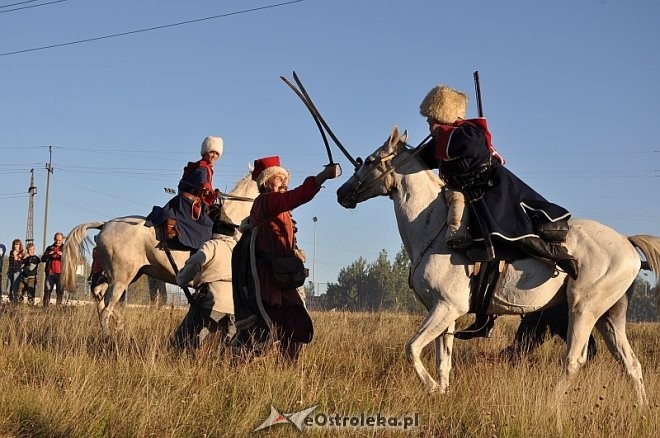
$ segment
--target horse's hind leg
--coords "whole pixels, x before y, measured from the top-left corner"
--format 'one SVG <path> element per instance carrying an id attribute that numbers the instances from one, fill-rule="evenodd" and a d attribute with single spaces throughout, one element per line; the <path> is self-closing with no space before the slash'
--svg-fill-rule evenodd
<path id="1" fill-rule="evenodd" d="M 458 318 L 456 312 L 451 310 L 445 302 L 437 301 L 416 333 L 406 345 L 406 355 L 409 362 L 411 362 L 418 376 L 429 390 L 430 392 L 434 392 L 438 390 L 442 393 L 448 392 L 449 384 L 449 373 L 451 366 L 451 361 L 446 361 L 447 366 L 438 365 L 441 372 L 441 384 L 439 385 L 427 371 L 420 358 L 423 348 L 443 333 L 449 326 L 454 321 Z M 449 354 L 451 351 L 451 341 L 445 341 Z"/>
<path id="2" fill-rule="evenodd" d="M 634 353 L 627 337 L 625 328 L 628 303 L 627 295 L 625 295 L 597 321 L 596 326 L 602 335 L 608 348 L 617 361 L 621 364 L 632 381 L 635 387 L 640 406 L 647 406 L 648 402 L 644 385 L 643 380 L 641 364 Z"/>
<path id="3" fill-rule="evenodd" d="M 558 383 L 555 389 L 555 401 L 557 408 L 560 404 L 561 399 L 570 386 L 571 383 L 577 373 L 587 361 L 587 350 L 589 337 L 593 329 L 595 322 L 595 318 L 591 312 L 578 311 L 570 317 L 567 338 L 567 352 L 564 367 L 565 371 L 563 377 Z"/>
<path id="4" fill-rule="evenodd" d="M 108 288 L 105 294 L 103 301 L 100 302 L 98 308 L 100 311 L 100 321 L 103 333 L 109 336 L 110 332 L 110 322 L 111 316 L 115 320 L 117 329 L 120 330 L 123 328 L 123 319 L 119 313 L 115 314 L 115 307 L 126 289 L 126 285 L 118 282 L 113 282 Z M 104 304 L 103 308 L 100 304 Z"/>

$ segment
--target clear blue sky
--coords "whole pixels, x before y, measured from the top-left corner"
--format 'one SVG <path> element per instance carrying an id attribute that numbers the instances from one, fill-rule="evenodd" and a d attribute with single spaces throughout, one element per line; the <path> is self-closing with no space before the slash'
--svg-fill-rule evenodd
<path id="1" fill-rule="evenodd" d="M 177 23 L 274 5 L 276 1 L 71 0 L 40 7 L 11 11 L 48 0 L 7 7 L 18 0 L 0 2 L 0 164 L 0 240 L 7 245 L 15 236 L 24 239 L 27 219 L 29 170 L 34 167 L 38 194 L 35 201 L 35 241 L 41 253 L 48 145 L 53 147 L 47 244 L 56 230 L 66 233 L 79 223 L 131 214 L 147 214 L 153 205 L 168 201 L 164 187 L 175 187 L 185 162 L 198 159 L 200 141 L 207 135 L 221 135 L 225 141 L 225 154 L 216 166 L 215 185 L 224 191 L 230 189 L 256 157 L 278 154 L 293 173 L 293 184 L 319 171 L 327 160 L 318 131 L 302 104 L 278 77 L 296 70 L 328 122 L 353 154 L 365 156 L 383 142 L 395 124 L 408 131 L 413 145 L 427 135 L 427 127 L 417 107 L 428 90 L 440 82 L 473 93 L 472 72 L 479 69 L 485 108 L 496 146 L 514 172 L 549 199 L 568 208 L 574 215 L 595 218 L 626 234 L 660 234 L 660 143 L 656 132 L 660 89 L 660 3 L 656 1 L 439 1 L 311 0 L 115 38 L 11 55 L 6 53 Z M 344 164 L 345 176 L 332 182 L 311 202 L 293 212 L 300 228 L 299 243 L 312 255 L 316 215 L 316 283 L 335 282 L 339 269 L 361 256 L 372 262 L 383 248 L 392 256 L 401 248 L 390 200 L 385 198 L 369 201 L 350 212 L 336 204 L 335 191 L 353 169 L 335 150 L 335 157 Z M 472 99 L 468 115 L 477 115 Z"/>

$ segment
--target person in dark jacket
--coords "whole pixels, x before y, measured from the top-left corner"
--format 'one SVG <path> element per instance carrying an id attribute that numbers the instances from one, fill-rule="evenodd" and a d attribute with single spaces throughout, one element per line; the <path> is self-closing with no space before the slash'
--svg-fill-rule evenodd
<path id="1" fill-rule="evenodd" d="M 16 303 L 21 303 L 24 301 L 24 297 L 27 295 L 28 304 L 33 305 L 35 300 L 35 295 L 37 276 L 37 269 L 41 259 L 35 255 L 35 245 L 32 243 L 28 243 L 26 247 L 27 254 L 25 256 L 22 261 L 22 266 L 16 296 Z"/>
<path id="2" fill-rule="evenodd" d="M 22 261 L 25 255 L 22 242 L 20 239 L 13 239 L 12 246 L 8 258 L 8 269 L 7 273 L 8 281 L 8 297 L 10 302 L 16 302 L 16 292 L 19 284 L 19 280 L 22 267 Z"/>
<path id="3" fill-rule="evenodd" d="M 195 162 L 189 162 L 184 169 L 182 177 L 178 185 L 178 193 L 164 207 L 154 206 L 151 213 L 147 216 L 145 226 L 162 226 L 164 241 L 177 241 L 182 245 L 192 250 L 198 250 L 204 242 L 211 239 L 212 233 L 213 221 L 208 215 L 208 207 L 216 201 L 216 194 L 212 185 L 214 163 L 223 155 L 223 138 L 210 136 L 204 139 L 200 151 L 202 159 Z"/>
<path id="4" fill-rule="evenodd" d="M 432 137 L 424 146 L 423 157 L 432 168 L 439 168 L 440 175 L 447 184 L 448 216 L 449 229 L 465 227 L 470 222 L 470 235 L 475 242 L 481 242 L 489 258 L 496 258 L 498 250 L 509 247 L 546 262 L 555 264 L 574 279 L 578 277 L 578 264 L 562 243 L 568 230 L 569 212 L 562 207 L 548 201 L 515 175 L 503 165 L 504 161 L 492 146 L 491 137 L 485 118 L 465 120 L 467 105 L 467 95 L 444 85 L 440 85 L 431 89 L 420 105 L 420 114 L 426 117 Z M 492 319 L 482 315 L 473 325 L 457 336 L 460 340 L 478 336 L 487 336 L 492 326 Z M 465 220 L 466 212 L 462 205 L 455 209 L 450 198 L 465 198 L 470 206 L 470 219 Z M 558 238 L 543 230 L 558 230 Z M 466 247 L 471 243 L 461 242 L 455 247 Z"/>
<path id="5" fill-rule="evenodd" d="M 4 244 L 0 243 L 0 296 L 4 293 L 3 290 L 3 277 L 2 273 L 4 264 L 4 258 L 6 251 L 6 247 Z"/>

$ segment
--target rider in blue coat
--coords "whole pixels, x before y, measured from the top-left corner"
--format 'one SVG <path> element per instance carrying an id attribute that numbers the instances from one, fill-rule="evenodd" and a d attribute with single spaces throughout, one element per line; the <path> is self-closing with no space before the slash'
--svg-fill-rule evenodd
<path id="1" fill-rule="evenodd" d="M 484 118 L 465 120 L 467 99 L 465 94 L 444 85 L 438 85 L 431 90 L 420 105 L 420 113 L 427 118 L 432 138 L 423 148 L 422 156 L 431 168 L 438 168 L 447 186 L 448 213 L 449 237 L 453 224 L 456 228 L 469 226 L 473 241 L 484 244 L 489 259 L 496 258 L 503 248 L 512 248 L 536 258 L 558 266 L 574 279 L 578 276 L 578 264 L 563 244 L 567 233 L 570 214 L 566 209 L 548 201 L 515 175 L 503 165 L 504 161 L 494 149 L 491 143 L 491 136 Z M 450 199 L 465 198 L 471 206 L 470 215 L 472 220 L 465 220 L 466 212 L 452 206 Z M 463 241 L 453 247 L 467 247 L 471 243 Z M 461 215 L 460 220 L 452 216 Z M 492 328 L 492 319 L 489 324 Z"/>
<path id="2" fill-rule="evenodd" d="M 212 237 L 213 220 L 208 216 L 208 207 L 216 201 L 216 193 L 212 186 L 213 170 L 213 165 L 221 156 L 223 152 L 223 138 L 209 136 L 204 139 L 201 148 L 202 159 L 196 162 L 189 162 L 184 169 L 183 175 L 178 185 L 178 193 L 164 207 L 154 206 L 152 212 L 147 216 L 145 226 L 162 226 L 164 241 L 177 241 L 181 244 L 193 250 L 199 249 L 203 243 Z"/>

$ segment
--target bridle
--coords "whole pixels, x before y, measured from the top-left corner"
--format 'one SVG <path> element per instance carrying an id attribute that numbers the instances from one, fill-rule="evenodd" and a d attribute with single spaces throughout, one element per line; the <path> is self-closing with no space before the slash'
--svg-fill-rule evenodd
<path id="1" fill-rule="evenodd" d="M 363 166 L 368 165 L 370 166 L 377 165 L 376 169 L 381 172 L 378 176 L 367 182 L 367 176 L 358 179 L 355 190 L 350 196 L 355 199 L 383 179 L 387 196 L 391 197 L 394 187 L 394 178 L 392 175 L 396 170 L 404 165 L 416 156 L 422 151 L 422 147 L 431 136 L 427 136 L 415 149 L 406 143 L 401 150 L 398 145 L 396 150 L 385 156 L 376 158 L 368 157 L 356 170 L 356 174 Z M 394 163 L 394 158 L 398 156 L 403 150 L 407 150 L 412 151 L 407 157 L 397 164 Z"/>

